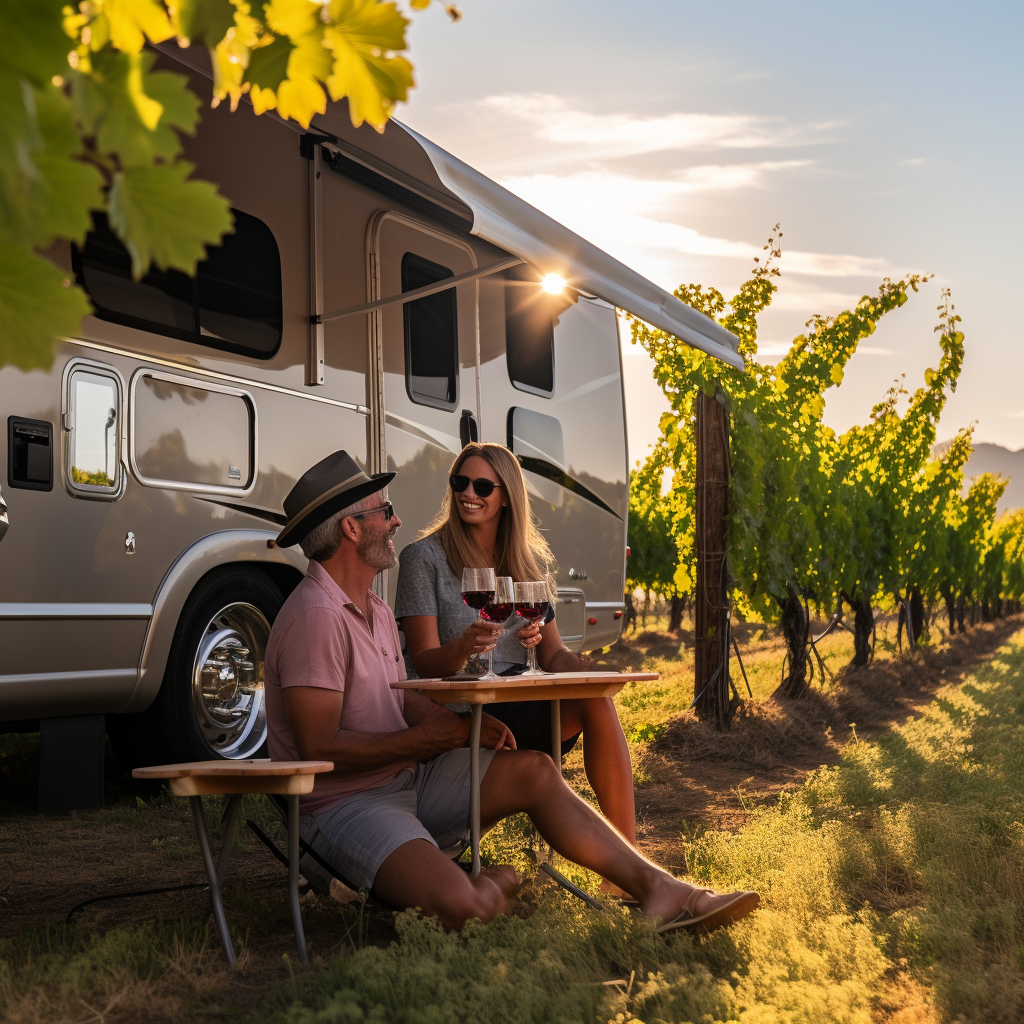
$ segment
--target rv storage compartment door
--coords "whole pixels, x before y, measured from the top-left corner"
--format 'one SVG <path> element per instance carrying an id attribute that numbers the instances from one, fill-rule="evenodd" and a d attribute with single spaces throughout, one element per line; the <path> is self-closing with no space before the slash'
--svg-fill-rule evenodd
<path id="1" fill-rule="evenodd" d="M 246 392 L 152 370 L 143 370 L 136 374 L 132 383 L 131 460 L 134 474 L 143 484 L 208 493 L 248 493 L 255 481 L 255 450 L 256 428 L 255 405 Z"/>

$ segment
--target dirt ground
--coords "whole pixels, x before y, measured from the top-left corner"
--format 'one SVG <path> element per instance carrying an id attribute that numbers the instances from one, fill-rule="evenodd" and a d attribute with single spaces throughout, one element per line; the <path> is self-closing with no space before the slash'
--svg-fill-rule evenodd
<path id="1" fill-rule="evenodd" d="M 679 717 L 639 756 L 637 797 L 640 846 L 666 867 L 684 870 L 686 835 L 703 828 L 740 829 L 757 805 L 798 784 L 817 766 L 834 763 L 854 721 L 862 738 L 915 715 L 941 685 L 961 678 L 1023 625 L 1016 616 L 946 640 L 940 647 L 850 673 L 827 694 L 817 690 L 786 709 L 767 701 L 751 702 L 728 734 L 707 730 L 689 714 Z M 204 880 L 187 802 L 135 785 L 109 755 L 107 809 L 48 818 L 35 813 L 32 781 L 38 760 L 38 737 L 7 737 L 0 761 L 0 933 L 9 938 L 50 926 L 60 930 L 69 911 L 83 900 L 123 891 L 201 884 Z M 236 1005 L 256 1002 L 274 978 L 287 979 L 284 956 L 294 954 L 285 889 L 286 871 L 243 824 L 248 816 L 281 841 L 284 833 L 266 801 L 245 799 L 228 877 L 226 900 L 229 917 L 244 918 L 250 941 L 241 970 L 228 979 Z M 206 931 L 214 947 L 217 934 L 208 926 L 209 900 L 203 887 L 185 891 L 98 903 L 76 913 L 77 925 L 99 933 L 118 925 L 160 927 L 185 920 Z M 304 916 L 310 947 L 323 957 L 350 942 L 353 927 L 362 928 L 364 938 L 391 934 L 390 914 L 368 912 L 365 919 L 350 908 L 340 925 L 338 904 L 311 893 L 304 897 Z M 613 648 L 604 659 L 609 665 L 634 666 L 678 652 L 680 637 L 647 631 Z"/>

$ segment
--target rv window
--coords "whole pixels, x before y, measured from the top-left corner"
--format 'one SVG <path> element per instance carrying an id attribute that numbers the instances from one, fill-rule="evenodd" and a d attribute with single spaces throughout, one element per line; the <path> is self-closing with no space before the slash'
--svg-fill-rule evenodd
<path id="1" fill-rule="evenodd" d="M 272 231 L 257 218 L 234 209 L 235 233 L 225 236 L 221 245 L 208 247 L 206 260 L 199 264 L 194 279 L 176 270 L 162 271 L 153 267 L 141 281 L 132 280 L 130 256 L 101 211 L 94 213 L 94 230 L 89 233 L 83 250 L 74 247 L 74 266 L 79 282 L 91 296 L 97 317 L 203 345 L 267 359 L 279 348 L 282 330 L 281 272 L 279 252 Z"/>
<path id="2" fill-rule="evenodd" d="M 244 491 L 252 485 L 255 471 L 254 442 L 256 433 L 255 410 L 248 395 L 235 389 L 201 382 L 154 370 L 138 371 L 132 383 L 131 462 L 134 474 L 143 484 L 208 492 Z"/>
<path id="3" fill-rule="evenodd" d="M 554 391 L 554 327 L 556 314 L 565 308 L 565 302 L 542 291 L 535 273 L 529 267 L 521 266 L 506 272 L 505 298 L 506 314 L 506 357 L 510 380 L 517 389 L 550 398 Z"/>
<path id="4" fill-rule="evenodd" d="M 404 304 L 404 318 L 407 392 L 414 403 L 452 410 L 458 402 L 458 359 L 456 289 L 451 289 Z M 453 276 L 451 270 L 410 253 L 403 255 L 401 271 L 403 292 L 426 286 Z"/>
<path id="5" fill-rule="evenodd" d="M 72 370 L 68 385 L 68 447 L 70 486 L 73 491 L 93 497 L 117 496 L 120 486 L 120 384 L 114 376 L 93 368 Z"/>

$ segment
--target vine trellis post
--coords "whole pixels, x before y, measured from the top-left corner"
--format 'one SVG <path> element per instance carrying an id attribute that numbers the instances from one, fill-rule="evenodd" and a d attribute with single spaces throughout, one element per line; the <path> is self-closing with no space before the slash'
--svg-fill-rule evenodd
<path id="1" fill-rule="evenodd" d="M 695 527 L 696 581 L 694 607 L 695 631 L 695 707 L 700 718 L 713 723 L 720 729 L 727 729 L 734 709 L 730 702 L 728 570 L 726 539 L 726 516 L 728 511 L 730 470 L 729 451 L 729 415 L 720 392 L 713 397 L 699 391 L 696 404 L 696 520 Z"/>

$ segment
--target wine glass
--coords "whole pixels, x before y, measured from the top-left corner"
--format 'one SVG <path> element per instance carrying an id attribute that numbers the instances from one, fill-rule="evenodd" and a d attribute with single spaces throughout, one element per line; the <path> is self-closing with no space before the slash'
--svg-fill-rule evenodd
<path id="1" fill-rule="evenodd" d="M 476 610 L 478 620 L 483 618 L 482 611 L 485 606 L 494 597 L 495 581 L 495 573 L 493 568 L 473 568 L 467 567 L 463 569 L 462 586 L 462 592 L 464 601 L 466 605 Z M 479 656 L 475 653 L 470 659 L 468 670 L 477 671 L 480 664 Z"/>
<path id="2" fill-rule="evenodd" d="M 462 593 L 464 601 L 468 606 L 476 610 L 478 619 L 482 617 L 481 613 L 486 604 L 493 599 L 495 587 L 495 573 L 493 568 L 468 568 L 463 569 L 462 586 Z"/>
<path id="3" fill-rule="evenodd" d="M 510 577 L 496 577 L 495 582 L 495 588 L 490 601 L 484 605 L 481 614 L 484 619 L 496 623 L 503 624 L 514 615 L 513 582 Z M 487 652 L 487 672 L 480 678 L 485 680 L 499 678 L 493 671 L 493 649 Z"/>
<path id="4" fill-rule="evenodd" d="M 546 582 L 517 582 L 514 586 L 514 602 L 516 614 L 527 624 L 533 624 L 542 621 L 547 614 L 549 601 Z M 547 674 L 538 668 L 536 657 L 536 648 L 532 646 L 527 649 L 527 668 L 523 675 L 532 675 Z"/>

